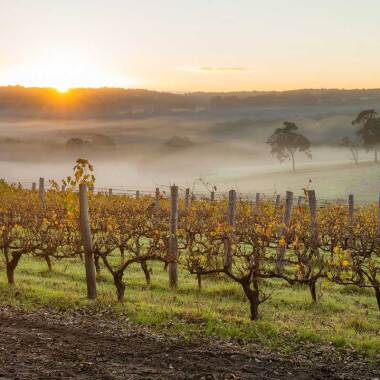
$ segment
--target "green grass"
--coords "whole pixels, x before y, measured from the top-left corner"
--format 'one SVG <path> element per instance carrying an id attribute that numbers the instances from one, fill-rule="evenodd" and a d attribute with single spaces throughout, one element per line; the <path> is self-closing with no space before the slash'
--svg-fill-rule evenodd
<path id="1" fill-rule="evenodd" d="M 196 278 L 182 270 L 179 277 L 179 290 L 173 291 L 168 290 L 168 275 L 163 270 L 163 264 L 153 264 L 152 287 L 146 287 L 143 273 L 138 265 L 129 268 L 125 275 L 127 286 L 125 304 L 116 304 L 115 289 L 111 277 L 104 267 L 98 282 L 98 299 L 93 302 L 87 300 L 83 264 L 78 260 L 66 260 L 54 263 L 54 270 L 50 274 L 47 270 L 46 263 L 29 257 L 23 257 L 16 271 L 16 289 L 9 289 L 7 285 L 4 264 L 0 262 L 0 303 L 22 307 L 26 309 L 53 308 L 63 311 L 70 311 L 77 308 L 113 309 L 117 313 L 123 313 L 130 321 L 142 324 L 156 331 L 164 331 L 170 334 L 182 334 L 185 339 L 200 335 L 238 341 L 244 343 L 256 343 L 269 348 L 279 348 L 287 352 L 302 346 L 306 343 L 329 344 L 344 348 L 353 347 L 359 352 L 372 357 L 380 352 L 380 320 L 374 295 L 370 290 L 359 291 L 355 288 L 338 286 L 330 284 L 322 284 L 322 297 L 318 304 L 311 304 L 308 289 L 299 286 L 292 288 L 285 283 L 274 280 L 268 283 L 266 290 L 272 293 L 272 297 L 260 307 L 261 319 L 255 322 L 249 321 L 249 307 L 241 289 L 234 283 L 224 277 L 204 277 L 202 291 L 198 292 Z"/>
<path id="2" fill-rule="evenodd" d="M 310 162 L 311 166 L 307 166 L 299 165 L 296 171 L 292 172 L 288 164 L 282 165 L 278 171 L 258 174 L 251 174 L 243 176 L 237 176 L 230 182 L 234 184 L 238 183 L 241 191 L 249 192 L 254 188 L 266 194 L 272 194 L 275 186 L 277 192 L 284 194 L 286 190 L 292 190 L 296 195 L 303 195 L 303 188 L 308 186 L 316 191 L 317 199 L 321 199 L 334 200 L 338 198 L 347 199 L 349 193 L 355 194 L 355 202 L 365 201 L 366 202 L 377 202 L 380 184 L 379 172 L 380 164 L 368 161 L 364 161 L 356 165 L 350 162 L 338 164 L 322 164 L 316 167 Z M 313 181 L 309 185 L 309 179 Z"/>

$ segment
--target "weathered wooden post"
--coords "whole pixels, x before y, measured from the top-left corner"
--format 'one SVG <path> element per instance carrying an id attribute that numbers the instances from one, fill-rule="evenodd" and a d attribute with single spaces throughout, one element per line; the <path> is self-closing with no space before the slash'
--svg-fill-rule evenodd
<path id="1" fill-rule="evenodd" d="M 277 194 L 276 197 L 275 203 L 275 207 L 278 208 L 280 207 L 281 198 L 280 194 Z"/>
<path id="2" fill-rule="evenodd" d="M 315 191 L 313 190 L 308 190 L 308 195 L 309 207 L 311 218 L 311 223 L 312 243 L 313 247 L 311 248 L 316 249 L 318 245 L 318 235 L 317 214 L 317 204 L 316 200 Z"/>
<path id="3" fill-rule="evenodd" d="M 45 206 L 45 183 L 44 178 L 39 178 L 39 199 L 40 209 L 43 210 Z"/>
<path id="4" fill-rule="evenodd" d="M 159 210 L 160 206 L 160 191 L 158 187 L 156 187 L 155 192 L 155 210 Z"/>
<path id="5" fill-rule="evenodd" d="M 233 229 L 235 224 L 236 204 L 236 198 L 237 200 L 236 191 L 234 190 L 230 190 L 229 193 L 228 209 L 227 214 L 227 222 Z M 225 237 L 224 246 L 225 250 L 224 267 L 229 270 L 231 270 L 232 266 L 232 251 L 230 239 L 227 237 Z"/>
<path id="6" fill-rule="evenodd" d="M 45 215 L 45 183 L 44 178 L 40 178 L 39 181 L 39 187 L 38 191 L 39 197 L 39 213 L 37 217 L 40 221 L 41 222 L 42 222 Z M 52 269 L 52 266 L 50 256 L 47 254 L 43 256 L 48 266 L 49 271 L 53 270 Z"/>
<path id="7" fill-rule="evenodd" d="M 286 192 L 285 204 L 285 208 L 283 220 L 284 224 L 288 227 L 290 222 L 292 208 L 293 202 L 293 192 L 289 191 Z"/>
<path id="8" fill-rule="evenodd" d="M 112 188 L 109 188 L 108 193 L 109 196 L 111 197 L 113 195 L 113 191 Z"/>
<path id="9" fill-rule="evenodd" d="M 171 188 L 171 196 L 170 219 L 170 226 L 169 249 L 169 260 L 170 258 L 169 267 L 169 284 L 170 288 L 175 289 L 178 287 L 178 266 L 177 262 L 178 258 L 178 242 L 177 238 L 178 218 L 178 186 L 173 185 Z"/>
<path id="10" fill-rule="evenodd" d="M 88 199 L 87 194 L 87 186 L 84 184 L 80 184 L 79 187 L 80 216 L 80 228 L 82 240 L 85 256 L 85 265 L 87 288 L 87 297 L 90 299 L 95 299 L 97 295 L 96 288 L 96 272 L 94 262 L 94 257 L 92 249 L 92 239 L 89 221 Z"/>
<path id="11" fill-rule="evenodd" d="M 281 239 L 285 239 L 285 244 L 279 245 L 277 251 L 278 263 L 277 267 L 278 271 L 282 271 L 283 267 L 283 261 L 286 250 L 286 242 L 287 228 L 289 227 L 291 216 L 293 201 L 293 192 L 289 191 L 286 192 L 285 203 L 285 208 L 283 218 L 283 226 L 280 230 L 280 237 Z"/>
<path id="12" fill-rule="evenodd" d="M 255 202 L 256 206 L 259 205 L 260 201 L 260 193 L 256 193 L 255 200 Z"/>
<path id="13" fill-rule="evenodd" d="M 36 183 L 37 182 L 33 182 L 32 185 L 32 191 L 35 192 L 37 188 Z"/>
<path id="14" fill-rule="evenodd" d="M 353 226 L 354 205 L 354 196 L 353 194 L 349 194 L 348 201 L 348 215 L 349 231 L 349 235 L 348 244 L 351 249 L 353 242 L 352 228 Z"/>
<path id="15" fill-rule="evenodd" d="M 141 191 L 137 190 L 135 195 L 137 200 L 138 199 L 140 198 L 140 192 Z"/>
<path id="16" fill-rule="evenodd" d="M 353 223 L 354 207 L 354 195 L 352 194 L 350 194 L 348 199 L 348 203 L 349 219 L 349 223 L 351 227 Z"/>
<path id="17" fill-rule="evenodd" d="M 190 189 L 188 188 L 186 188 L 185 193 L 185 202 L 184 206 L 185 208 L 185 212 L 188 212 L 189 211 L 190 203 Z"/>
<path id="18" fill-rule="evenodd" d="M 315 190 L 308 190 L 308 195 L 309 207 L 311 219 L 311 234 L 312 238 L 311 243 L 311 247 L 313 258 L 319 259 L 319 249 L 317 215 L 317 203 L 315 194 Z M 313 302 L 317 302 L 316 285 L 316 279 L 308 284 L 311 294 Z"/>
<path id="19" fill-rule="evenodd" d="M 210 197 L 210 201 L 213 202 L 215 201 L 215 192 L 213 191 L 211 191 Z"/>

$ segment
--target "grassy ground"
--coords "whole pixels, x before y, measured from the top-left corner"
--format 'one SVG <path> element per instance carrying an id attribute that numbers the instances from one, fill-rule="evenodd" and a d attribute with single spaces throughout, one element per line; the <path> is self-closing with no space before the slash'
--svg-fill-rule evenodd
<path id="1" fill-rule="evenodd" d="M 66 311 L 84 307 L 101 309 L 112 308 L 117 312 L 124 313 L 130 321 L 143 324 L 153 329 L 170 333 L 180 333 L 189 339 L 197 334 L 252 343 L 258 343 L 270 348 L 275 347 L 287 352 L 309 344 L 321 344 L 339 348 L 352 348 L 372 358 L 380 352 L 380 320 L 374 296 L 371 290 L 323 284 L 319 291 L 323 296 L 318 304 L 311 304 L 308 290 L 301 287 L 291 288 L 282 282 L 269 281 L 266 285 L 266 290 L 273 292 L 271 299 L 261 306 L 261 319 L 255 323 L 249 320 L 248 305 L 240 288 L 235 284 L 224 278 L 204 278 L 202 291 L 198 293 L 196 278 L 182 271 L 179 277 L 180 285 L 178 291 L 169 291 L 167 273 L 163 271 L 162 265 L 154 264 L 151 288 L 146 286 L 143 274 L 139 266 L 130 267 L 125 277 L 127 283 L 126 302 L 122 305 L 116 303 L 115 289 L 111 277 L 104 267 L 98 283 L 99 298 L 93 303 L 85 299 L 86 291 L 83 266 L 79 260 L 55 262 L 53 272 L 48 273 L 45 262 L 31 258 L 23 257 L 16 271 L 16 289 L 7 288 L 4 264 L 0 261 L 0 303 L 20 306 L 27 309 L 44 308 L 48 307 Z"/>
<path id="2" fill-rule="evenodd" d="M 380 164 L 372 162 L 361 162 L 357 165 L 350 163 L 334 164 L 328 165 L 326 164 L 318 166 L 312 165 L 298 168 L 294 173 L 284 165 L 279 171 L 260 174 L 255 174 L 242 177 L 237 177 L 230 185 L 231 188 L 237 185 L 238 190 L 246 191 L 251 193 L 254 191 L 260 191 L 266 194 L 272 194 L 274 190 L 283 193 L 287 190 L 291 190 L 297 195 L 303 195 L 302 188 L 308 187 L 315 190 L 318 199 L 323 199 L 334 200 L 337 198 L 342 198 L 347 199 L 349 193 L 354 194 L 356 201 L 377 202 L 379 194 L 380 182 Z M 309 184 L 309 180 L 313 181 Z"/>

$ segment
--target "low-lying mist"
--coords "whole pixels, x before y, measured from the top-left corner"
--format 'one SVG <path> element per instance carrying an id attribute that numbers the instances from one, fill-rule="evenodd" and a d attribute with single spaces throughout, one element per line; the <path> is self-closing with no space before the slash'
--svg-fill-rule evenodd
<path id="1" fill-rule="evenodd" d="M 298 125 L 300 132 L 310 139 L 312 146 L 312 160 L 301 153 L 296 154 L 296 173 L 291 172 L 290 162 L 279 163 L 271 154 L 266 141 L 276 128 L 281 127 L 284 120 L 274 115 L 271 119 L 269 110 L 265 116 L 240 118 L 232 117 L 158 117 L 135 120 L 131 119 L 114 121 L 94 120 L 79 121 L 69 120 L 0 121 L 0 176 L 10 181 L 23 183 L 27 185 L 41 177 L 59 179 L 71 174 L 74 161 L 80 157 L 89 159 L 94 164 L 98 188 L 121 187 L 131 189 L 152 190 L 157 186 L 167 186 L 174 183 L 193 188 L 195 179 L 200 178 L 218 187 L 219 192 L 234 188 L 243 193 L 260 192 L 270 194 L 290 189 L 299 194 L 310 181 L 322 197 L 343 196 L 355 188 L 356 171 L 362 175 L 366 169 L 362 165 L 354 165 L 349 151 L 339 146 L 340 140 L 345 136 L 352 136 L 355 131 L 351 123 L 354 114 L 302 115 L 302 111 L 290 119 Z M 360 157 L 362 161 L 372 160 L 372 154 L 362 151 Z M 195 191 L 206 192 L 204 186 L 198 180 Z M 365 164 L 369 171 L 374 172 L 373 166 Z M 339 179 L 341 174 L 346 180 Z"/>

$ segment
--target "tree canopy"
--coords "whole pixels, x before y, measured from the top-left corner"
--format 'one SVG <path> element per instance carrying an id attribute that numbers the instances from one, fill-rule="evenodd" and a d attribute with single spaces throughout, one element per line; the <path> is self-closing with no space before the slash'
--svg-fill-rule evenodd
<path id="1" fill-rule="evenodd" d="M 377 115 L 377 112 L 374 110 L 365 110 L 360 112 L 352 123 L 354 125 L 358 126 L 359 128 L 356 133 L 361 140 L 364 147 L 368 150 L 374 150 L 375 154 L 375 161 L 378 161 L 377 156 L 377 150 L 380 145 L 380 119 Z"/>
<path id="2" fill-rule="evenodd" d="M 286 121 L 283 123 L 284 127 L 282 128 L 277 128 L 273 134 L 268 138 L 267 143 L 271 148 L 271 153 L 277 157 L 281 162 L 285 160 L 291 160 L 293 170 L 295 170 L 295 154 L 297 151 L 305 153 L 311 159 L 311 154 L 310 150 L 311 146 L 310 141 L 306 137 L 301 134 L 296 132 L 298 128 L 295 123 Z"/>

